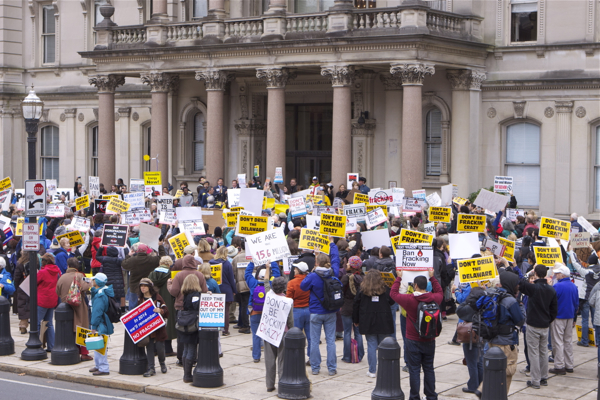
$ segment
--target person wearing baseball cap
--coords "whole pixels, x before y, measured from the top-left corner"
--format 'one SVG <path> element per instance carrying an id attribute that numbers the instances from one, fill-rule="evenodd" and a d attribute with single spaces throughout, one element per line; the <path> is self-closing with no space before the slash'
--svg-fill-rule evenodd
<path id="1" fill-rule="evenodd" d="M 294 277 L 288 283 L 286 297 L 293 299 L 294 303 L 293 317 L 294 319 L 294 326 L 304 331 L 307 339 L 307 357 L 310 357 L 311 340 L 310 335 L 310 321 L 309 300 L 310 292 L 300 289 L 301 282 L 306 278 L 309 268 L 308 263 L 301 261 L 296 261 L 292 266 L 294 269 Z M 307 365 L 310 365 L 310 361 L 307 359 Z"/>
<path id="2" fill-rule="evenodd" d="M 560 375 L 564 375 L 568 372 L 572 373 L 574 365 L 572 331 L 573 333 L 573 321 L 577 313 L 579 306 L 579 294 L 577 286 L 570 279 L 570 269 L 561 263 L 556 262 L 552 270 L 555 278 L 554 288 L 556 292 L 558 308 L 558 312 L 556 318 L 550 325 L 552 345 L 554 356 L 554 368 L 549 369 L 549 373 Z"/>
<path id="3" fill-rule="evenodd" d="M 317 176 L 313 176 L 312 178 L 312 182 L 310 186 L 311 188 L 313 187 L 320 186 L 318 177 Z"/>

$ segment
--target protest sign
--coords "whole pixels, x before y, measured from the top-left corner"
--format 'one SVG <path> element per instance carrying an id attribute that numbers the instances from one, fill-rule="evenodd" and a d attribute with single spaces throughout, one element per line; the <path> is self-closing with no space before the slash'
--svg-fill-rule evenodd
<path id="1" fill-rule="evenodd" d="M 494 179 L 494 192 L 499 193 L 508 193 L 512 191 L 513 183 L 513 177 L 511 176 L 495 176 Z"/>
<path id="2" fill-rule="evenodd" d="M 559 238 L 563 240 L 569 240 L 570 228 L 571 224 L 572 223 L 556 219 L 546 217 L 542 217 L 540 223 L 539 233 L 539 237 Z"/>
<path id="3" fill-rule="evenodd" d="M 53 197 L 56 193 L 57 189 L 57 180 L 55 179 L 46 179 L 46 183 L 47 189 L 48 194 Z"/>
<path id="4" fill-rule="evenodd" d="M 436 236 L 436 228 L 435 223 L 431 222 L 423 225 L 424 231 L 424 233 L 431 235 L 434 239 Z"/>
<path id="5" fill-rule="evenodd" d="M 102 336 L 104 343 L 104 347 L 96 351 L 102 355 L 106 354 L 107 345 L 109 336 L 107 335 L 97 333 L 92 333 L 92 329 L 87 329 L 76 325 L 76 334 L 75 343 L 76 345 L 86 347 L 85 340 L 90 337 L 95 337 Z"/>
<path id="6" fill-rule="evenodd" d="M 245 216 L 240 214 L 238 216 L 238 220 L 235 234 L 239 236 L 248 236 L 253 235 L 260 232 L 264 232 L 268 230 L 269 224 L 269 218 L 260 216 Z"/>
<path id="7" fill-rule="evenodd" d="M 125 247 L 127 243 L 128 227 L 127 225 L 117 225 L 105 224 L 103 229 L 102 242 L 102 246 Z"/>
<path id="8" fill-rule="evenodd" d="M 406 211 L 411 211 L 418 212 L 422 211 L 422 205 L 419 201 L 419 199 L 414 198 L 410 197 L 412 198 L 404 198 L 403 210 Z"/>
<path id="9" fill-rule="evenodd" d="M 416 271 L 421 270 L 426 270 L 433 267 L 433 249 L 431 246 L 421 245 L 412 245 L 400 244 L 396 250 L 396 270 L 411 270 Z"/>
<path id="10" fill-rule="evenodd" d="M 206 294 L 202 293 L 199 300 L 192 298 L 192 302 L 197 301 L 200 301 L 199 310 L 199 327 L 204 328 L 219 328 L 225 326 L 225 306 L 226 294 Z"/>
<path id="11" fill-rule="evenodd" d="M 366 224 L 368 229 L 370 229 L 381 224 L 385 223 L 387 220 L 387 218 L 383 210 L 379 207 L 377 207 L 377 208 L 369 212 L 367 212 L 366 217 Z"/>
<path id="12" fill-rule="evenodd" d="M 99 197 L 100 195 L 100 191 L 99 184 L 100 186 L 100 181 L 99 177 L 93 176 L 89 176 L 88 179 L 88 184 L 89 194 L 93 197 Z"/>
<path id="13" fill-rule="evenodd" d="M 203 220 L 203 210 L 199 207 L 178 207 L 176 210 L 177 217 L 179 221 L 186 220 Z M 221 226 L 222 224 L 218 225 Z"/>
<path id="14" fill-rule="evenodd" d="M 358 182 L 359 175 L 357 174 L 359 173 L 347 173 L 347 180 L 346 189 L 351 191 L 353 182 Z"/>
<path id="15" fill-rule="evenodd" d="M 165 325 L 165 321 L 160 314 L 154 312 L 154 308 L 159 308 L 163 305 L 157 302 L 156 306 L 152 300 L 153 299 L 148 299 L 138 306 L 121 317 L 120 319 L 125 329 L 134 343 L 137 343 L 150 334 Z"/>
<path id="16" fill-rule="evenodd" d="M 0 191 L 6 190 L 12 187 L 12 182 L 10 177 L 7 177 L 1 180 L 0 181 Z"/>
<path id="17" fill-rule="evenodd" d="M 427 197 L 425 189 L 421 189 L 417 190 L 413 190 L 412 193 L 412 197 L 417 199 L 426 200 Z"/>
<path id="18" fill-rule="evenodd" d="M 300 256 L 289 256 L 283 258 L 283 263 L 282 261 L 283 266 L 283 270 L 284 274 L 289 275 L 293 266 L 293 265 L 297 260 Z M 242 268 L 240 266 L 241 263 L 238 263 L 238 268 Z M 247 263 L 242 263 L 242 264 L 246 264 L 247 267 Z"/>
<path id="19" fill-rule="evenodd" d="M 183 195 L 183 190 L 179 189 L 180 190 L 177 190 L 175 195 L 173 196 L 174 200 L 175 198 L 178 199 Z"/>
<path id="20" fill-rule="evenodd" d="M 453 200 L 453 202 L 460 206 L 464 205 L 466 204 L 468 200 L 464 198 L 460 197 L 454 197 Z"/>
<path id="21" fill-rule="evenodd" d="M 68 232 L 59 236 L 55 237 L 59 243 L 61 239 L 65 237 L 69 239 L 70 245 L 71 247 L 75 247 L 84 244 L 84 240 L 83 237 L 79 231 L 71 231 L 73 232 Z"/>
<path id="22" fill-rule="evenodd" d="M 158 251 L 159 244 L 159 238 L 161 235 L 161 229 L 144 223 L 139 225 L 139 241 L 149 246 L 150 248 Z"/>
<path id="23" fill-rule="evenodd" d="M 275 199 L 273 198 L 263 197 L 262 209 L 265 210 L 266 210 L 274 208 L 275 204 Z"/>
<path id="24" fill-rule="evenodd" d="M 169 238 L 169 244 L 175 255 L 176 259 L 183 258 L 185 256 L 184 251 L 185 247 L 190 244 L 185 233 L 183 232 Z"/>
<path id="25" fill-rule="evenodd" d="M 510 199 L 508 196 L 507 196 L 492 192 L 482 188 L 479 193 L 474 203 L 477 206 L 482 208 L 487 209 L 493 212 L 497 212 L 503 210 Z"/>
<path id="26" fill-rule="evenodd" d="M 142 210 L 138 210 L 138 211 L 140 214 L 140 222 L 144 222 L 147 223 L 152 221 L 152 215 L 149 209 L 146 208 Z"/>
<path id="27" fill-rule="evenodd" d="M 312 193 L 312 190 L 310 189 L 306 189 L 304 190 L 295 192 L 291 194 L 291 198 L 302 197 L 302 198 L 306 198 L 306 196 Z"/>
<path id="28" fill-rule="evenodd" d="M 144 208 L 145 206 L 144 193 L 142 192 L 133 192 L 129 193 L 124 193 L 123 195 L 123 199 L 124 201 L 129 203 L 132 210 L 133 209 Z"/>
<path id="29" fill-rule="evenodd" d="M 392 189 L 388 189 L 386 190 L 371 190 L 368 195 L 368 203 L 373 205 L 382 206 L 387 205 L 391 205 L 394 203 L 394 199 Z"/>
<path id="30" fill-rule="evenodd" d="M 400 218 L 401 213 L 398 207 L 399 206 L 388 206 L 388 216 L 391 215 L 396 218 Z"/>
<path id="31" fill-rule="evenodd" d="M 475 254 L 480 254 L 480 243 L 478 237 L 478 233 L 475 232 L 471 233 L 449 234 L 450 259 L 458 259 L 471 258 Z"/>
<path id="32" fill-rule="evenodd" d="M 347 218 L 346 222 L 346 226 L 345 233 L 348 234 L 354 233 L 358 231 L 358 223 L 356 219 L 352 218 Z"/>
<path id="33" fill-rule="evenodd" d="M 361 193 L 356 192 L 355 194 L 354 192 L 354 199 L 353 203 L 356 204 L 362 203 L 367 204 L 369 204 L 369 196 Z"/>
<path id="34" fill-rule="evenodd" d="M 72 221 L 71 226 L 73 230 L 83 232 L 88 232 L 90 229 L 90 219 L 86 218 L 75 216 Z"/>
<path id="35" fill-rule="evenodd" d="M 211 277 L 216 281 L 218 285 L 222 285 L 222 264 L 210 264 L 211 270 Z"/>
<path id="36" fill-rule="evenodd" d="M 243 207 L 235 206 L 234 207 L 230 207 L 229 211 L 232 212 L 238 212 L 244 209 Z"/>
<path id="37" fill-rule="evenodd" d="M 329 254 L 329 240 L 327 236 L 323 235 L 318 231 L 305 228 L 302 228 L 298 247 L 301 249 L 312 250 L 319 250 L 324 253 Z"/>
<path id="38" fill-rule="evenodd" d="M 9 210 L 12 196 L 12 189 L 11 189 L 0 192 L 0 204 L 1 208 L 4 212 Z"/>
<path id="39" fill-rule="evenodd" d="M 483 243 L 482 244 L 486 249 L 490 251 L 495 255 L 499 257 L 504 257 L 505 251 L 505 246 L 502 244 L 497 242 L 490 239 L 484 239 Z"/>
<path id="40" fill-rule="evenodd" d="M 100 199 L 95 199 L 94 202 L 94 214 L 103 214 L 107 212 L 106 208 L 109 201 L 110 200 Z"/>
<path id="41" fill-rule="evenodd" d="M 176 224 L 177 220 L 177 215 L 175 209 L 170 209 L 172 210 L 161 211 L 159 215 L 159 224 L 174 225 Z"/>
<path id="42" fill-rule="evenodd" d="M 293 306 L 293 299 L 289 299 L 285 297 L 276 295 L 273 291 L 269 291 L 266 295 L 259 326 L 256 335 L 274 346 L 279 347 L 285 331 L 287 327 L 287 321 L 288 315 Z"/>
<path id="43" fill-rule="evenodd" d="M 457 231 L 462 232 L 485 232 L 486 224 L 486 219 L 485 215 L 473 214 L 458 214 Z"/>
<path id="44" fill-rule="evenodd" d="M 368 204 L 370 205 L 366 205 L 366 211 L 367 213 L 376 209 L 381 209 L 386 217 L 387 219 L 388 215 L 388 206 L 382 206 L 374 205 Z"/>
<path id="45" fill-rule="evenodd" d="M 46 217 L 53 218 L 63 218 L 65 215 L 65 206 L 62 204 L 48 204 L 47 207 Z"/>
<path id="46" fill-rule="evenodd" d="M 274 183 L 277 184 L 282 184 L 284 183 L 283 176 L 282 167 L 276 167 L 275 170 Z"/>
<path id="47" fill-rule="evenodd" d="M 121 197 L 117 194 L 103 194 L 101 197 L 102 199 L 110 201 L 111 200 L 117 198 L 115 199 L 119 199 Z"/>
<path id="48" fill-rule="evenodd" d="M 391 272 L 381 272 L 382 278 L 384 282 L 387 286 L 391 288 L 396 279 L 396 276 Z"/>
<path id="49" fill-rule="evenodd" d="M 157 207 L 158 211 L 162 211 L 171 210 L 173 209 L 173 196 L 169 195 L 160 195 L 162 196 L 157 196 L 156 201 L 157 199 Z"/>
<path id="50" fill-rule="evenodd" d="M 451 221 L 451 217 L 452 211 L 450 207 L 443 207 L 431 206 L 429 209 L 429 219 L 430 221 L 450 223 Z"/>
<path id="51" fill-rule="evenodd" d="M 264 191 L 253 189 L 248 188 L 240 189 L 240 197 L 239 201 L 238 206 L 244 207 L 244 210 L 254 213 L 254 215 L 261 215 L 262 210 L 263 196 Z"/>
<path id="52" fill-rule="evenodd" d="M 290 212 L 293 218 L 300 217 L 307 214 L 306 206 L 305 203 L 304 198 L 300 197 L 293 197 L 288 200 L 288 203 L 290 208 Z"/>
<path id="53" fill-rule="evenodd" d="M 85 195 L 76 199 L 76 210 L 78 211 L 85 208 L 88 208 L 90 204 L 90 200 L 89 195 Z"/>
<path id="54" fill-rule="evenodd" d="M 418 243 L 428 243 L 430 246 L 432 243 L 433 235 L 428 234 L 417 231 L 414 231 L 406 229 L 402 229 L 400 236 L 400 240 L 399 238 L 401 244 Z"/>
<path id="55" fill-rule="evenodd" d="M 242 174 L 237 174 L 238 186 L 241 188 L 245 188 L 247 187 L 246 178 L 246 174 L 244 173 Z"/>
<path id="56" fill-rule="evenodd" d="M 459 281 L 462 283 L 467 283 L 494 279 L 497 275 L 497 270 L 495 265 L 493 256 L 489 256 L 485 257 L 471 259 L 461 260 L 457 261 L 458 267 Z"/>
<path id="57" fill-rule="evenodd" d="M 535 257 L 536 263 L 549 267 L 553 267 L 556 261 L 562 264 L 562 256 L 560 247 L 534 246 Z"/>
<path id="58" fill-rule="evenodd" d="M 145 186 L 144 179 L 134 178 L 130 178 L 129 192 L 142 192 L 142 194 L 145 190 Z"/>
<path id="59" fill-rule="evenodd" d="M 521 209 L 517 209 L 507 208 L 506 210 L 507 218 L 512 221 L 515 222 L 518 216 L 526 217 L 527 213 L 525 210 Z"/>
<path id="60" fill-rule="evenodd" d="M 246 245 L 255 265 L 258 266 L 271 262 L 280 260 L 291 255 L 283 229 L 275 229 L 264 232 L 257 233 L 246 238 Z"/>
<path id="61" fill-rule="evenodd" d="M 141 213 L 137 211 L 130 211 L 121 214 L 121 223 L 125 225 L 132 226 L 139 226 L 141 222 Z"/>
<path id="62" fill-rule="evenodd" d="M 179 223 L 179 227 L 181 231 L 188 233 L 192 236 L 205 235 L 206 233 L 204 228 L 204 224 L 202 220 L 187 220 L 181 221 L 180 219 Z"/>
<path id="63" fill-rule="evenodd" d="M 585 248 L 589 246 L 591 236 L 589 232 L 578 232 L 580 233 L 575 233 L 571 235 L 571 245 L 574 249 L 577 248 Z"/>
<path id="64" fill-rule="evenodd" d="M 438 193 L 436 192 L 434 192 L 426 197 L 426 200 L 429 206 L 432 207 L 438 207 L 442 206 L 442 201 Z"/>
<path id="65" fill-rule="evenodd" d="M 154 186 L 161 187 L 162 185 L 161 172 L 159 171 L 146 171 L 143 173 L 144 179 L 144 185 L 147 186 Z"/>
<path id="66" fill-rule="evenodd" d="M 499 243 L 505 247 L 504 253 L 503 257 L 507 260 L 513 262 L 515 261 L 514 256 L 514 255 L 516 244 L 514 241 L 509 240 L 502 237 L 498 237 Z"/>
<path id="67" fill-rule="evenodd" d="M 223 218 L 223 210 L 219 209 L 202 209 L 201 214 L 202 212 L 202 218 L 203 222 L 209 224 L 209 230 L 212 226 L 212 229 L 217 226 L 222 226 L 226 224 Z M 178 207 L 178 213 L 182 208 L 183 207 Z"/>
<path id="68" fill-rule="evenodd" d="M 128 211 L 130 207 L 129 203 L 116 198 L 112 198 L 114 199 L 111 199 L 107 206 L 107 211 L 110 211 L 119 214 Z"/>
<path id="69" fill-rule="evenodd" d="M 336 237 L 345 237 L 346 229 L 346 217 L 344 216 L 324 213 L 320 215 L 320 233 Z"/>
<path id="70" fill-rule="evenodd" d="M 390 239 L 389 232 L 387 229 L 380 229 L 378 230 L 361 232 L 361 238 L 363 246 L 367 251 L 375 247 L 380 247 L 384 246 L 393 247 Z"/>
<path id="71" fill-rule="evenodd" d="M 18 219 L 17 217 L 17 222 L 15 232 L 15 236 L 22 236 L 23 234 L 23 225 L 25 221 L 25 218 L 23 217 L 19 217 Z"/>
<path id="72" fill-rule="evenodd" d="M 579 218 L 578 216 L 577 222 L 588 232 L 593 235 L 593 234 L 598 233 L 598 230 L 593 227 L 584 217 L 580 216 Z"/>
<path id="73" fill-rule="evenodd" d="M 235 227 L 237 223 L 238 215 L 240 215 L 240 211 L 235 212 L 229 211 L 231 212 L 224 213 L 224 218 L 228 227 Z"/>

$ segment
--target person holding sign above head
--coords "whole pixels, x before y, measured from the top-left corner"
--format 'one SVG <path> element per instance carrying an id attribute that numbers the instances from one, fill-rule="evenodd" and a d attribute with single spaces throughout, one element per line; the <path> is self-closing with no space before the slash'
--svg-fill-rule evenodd
<path id="1" fill-rule="evenodd" d="M 167 368 L 165 362 L 165 348 L 164 343 L 167 338 L 166 327 L 164 326 L 150 334 L 148 343 L 146 346 L 146 352 L 148 364 L 148 370 L 142 375 L 145 377 L 149 377 L 155 375 L 155 352 L 157 352 L 162 374 L 167 373 Z M 162 297 L 155 291 L 153 282 L 148 278 L 142 278 L 139 285 L 140 293 L 138 300 L 138 306 L 145 302 L 146 300 L 151 299 L 155 306 L 154 313 L 161 314 L 163 318 L 168 318 L 169 315 L 167 307 Z"/>
<path id="2" fill-rule="evenodd" d="M 113 297 L 114 293 L 111 285 L 107 285 L 107 276 L 102 273 L 98 273 L 94 276 L 93 285 L 91 290 L 92 300 L 92 311 L 90 325 L 92 332 L 111 336 L 114 332 L 114 328 L 107 314 L 109 306 L 109 297 Z M 95 375 L 109 375 L 108 350 L 107 348 L 103 356 L 97 350 L 94 356 L 95 367 L 89 370 Z"/>

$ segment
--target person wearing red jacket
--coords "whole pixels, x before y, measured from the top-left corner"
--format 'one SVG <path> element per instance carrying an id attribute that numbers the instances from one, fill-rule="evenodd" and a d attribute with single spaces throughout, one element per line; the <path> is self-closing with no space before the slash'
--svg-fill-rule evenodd
<path id="1" fill-rule="evenodd" d="M 55 333 L 53 325 L 53 313 L 58 304 L 58 297 L 56 290 L 58 279 L 60 275 L 60 269 L 55 263 L 54 256 L 50 253 L 46 253 L 42 258 L 42 267 L 37 276 L 38 293 L 37 298 L 38 333 L 40 330 L 42 320 L 47 322 L 47 352 L 51 352 L 54 346 L 55 338 Z"/>
<path id="2" fill-rule="evenodd" d="M 97 261 L 97 256 L 106 256 L 106 248 L 101 249 L 102 243 L 101 245 L 102 239 L 102 229 L 95 230 L 95 232 L 91 247 L 92 257 L 91 266 L 93 277 L 97 273 L 101 271 L 102 264 L 98 259 Z M 102 252 L 99 254 L 98 252 Z"/>
<path id="3" fill-rule="evenodd" d="M 427 284 L 427 280 L 424 276 L 419 276 L 414 279 L 414 293 L 408 294 L 400 294 L 399 290 L 402 279 L 402 271 L 397 272 L 398 276 L 391 289 L 391 296 L 393 300 L 406 310 L 407 316 L 406 339 L 406 347 L 407 365 L 410 377 L 410 395 L 409 400 L 419 400 L 420 384 L 420 371 L 422 366 L 424 377 L 424 390 L 427 400 L 437 400 L 438 398 L 435 388 L 434 357 L 435 355 L 435 339 L 426 339 L 420 337 L 415 325 L 419 303 L 423 302 L 427 303 L 434 302 L 440 305 L 443 299 L 443 292 L 440 284 L 434 276 L 434 271 L 432 267 L 429 270 L 429 279 L 432 285 L 432 293 L 426 292 Z"/>

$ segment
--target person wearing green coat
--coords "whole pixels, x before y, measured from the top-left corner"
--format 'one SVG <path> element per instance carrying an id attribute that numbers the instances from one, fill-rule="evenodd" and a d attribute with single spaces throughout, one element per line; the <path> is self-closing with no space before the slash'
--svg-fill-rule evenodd
<path id="1" fill-rule="evenodd" d="M 169 256 L 164 256 L 160 259 L 159 266 L 149 274 L 148 278 L 153 282 L 155 290 L 160 294 L 164 301 L 171 317 L 167 318 L 166 325 L 166 330 L 168 338 L 165 342 L 165 354 L 167 357 L 176 355 L 177 353 L 173 351 L 172 344 L 172 340 L 177 338 L 177 331 L 175 327 L 176 323 L 176 311 L 174 307 L 174 299 L 167 289 L 167 282 L 171 275 L 170 267 L 172 266 L 173 262 Z"/>

